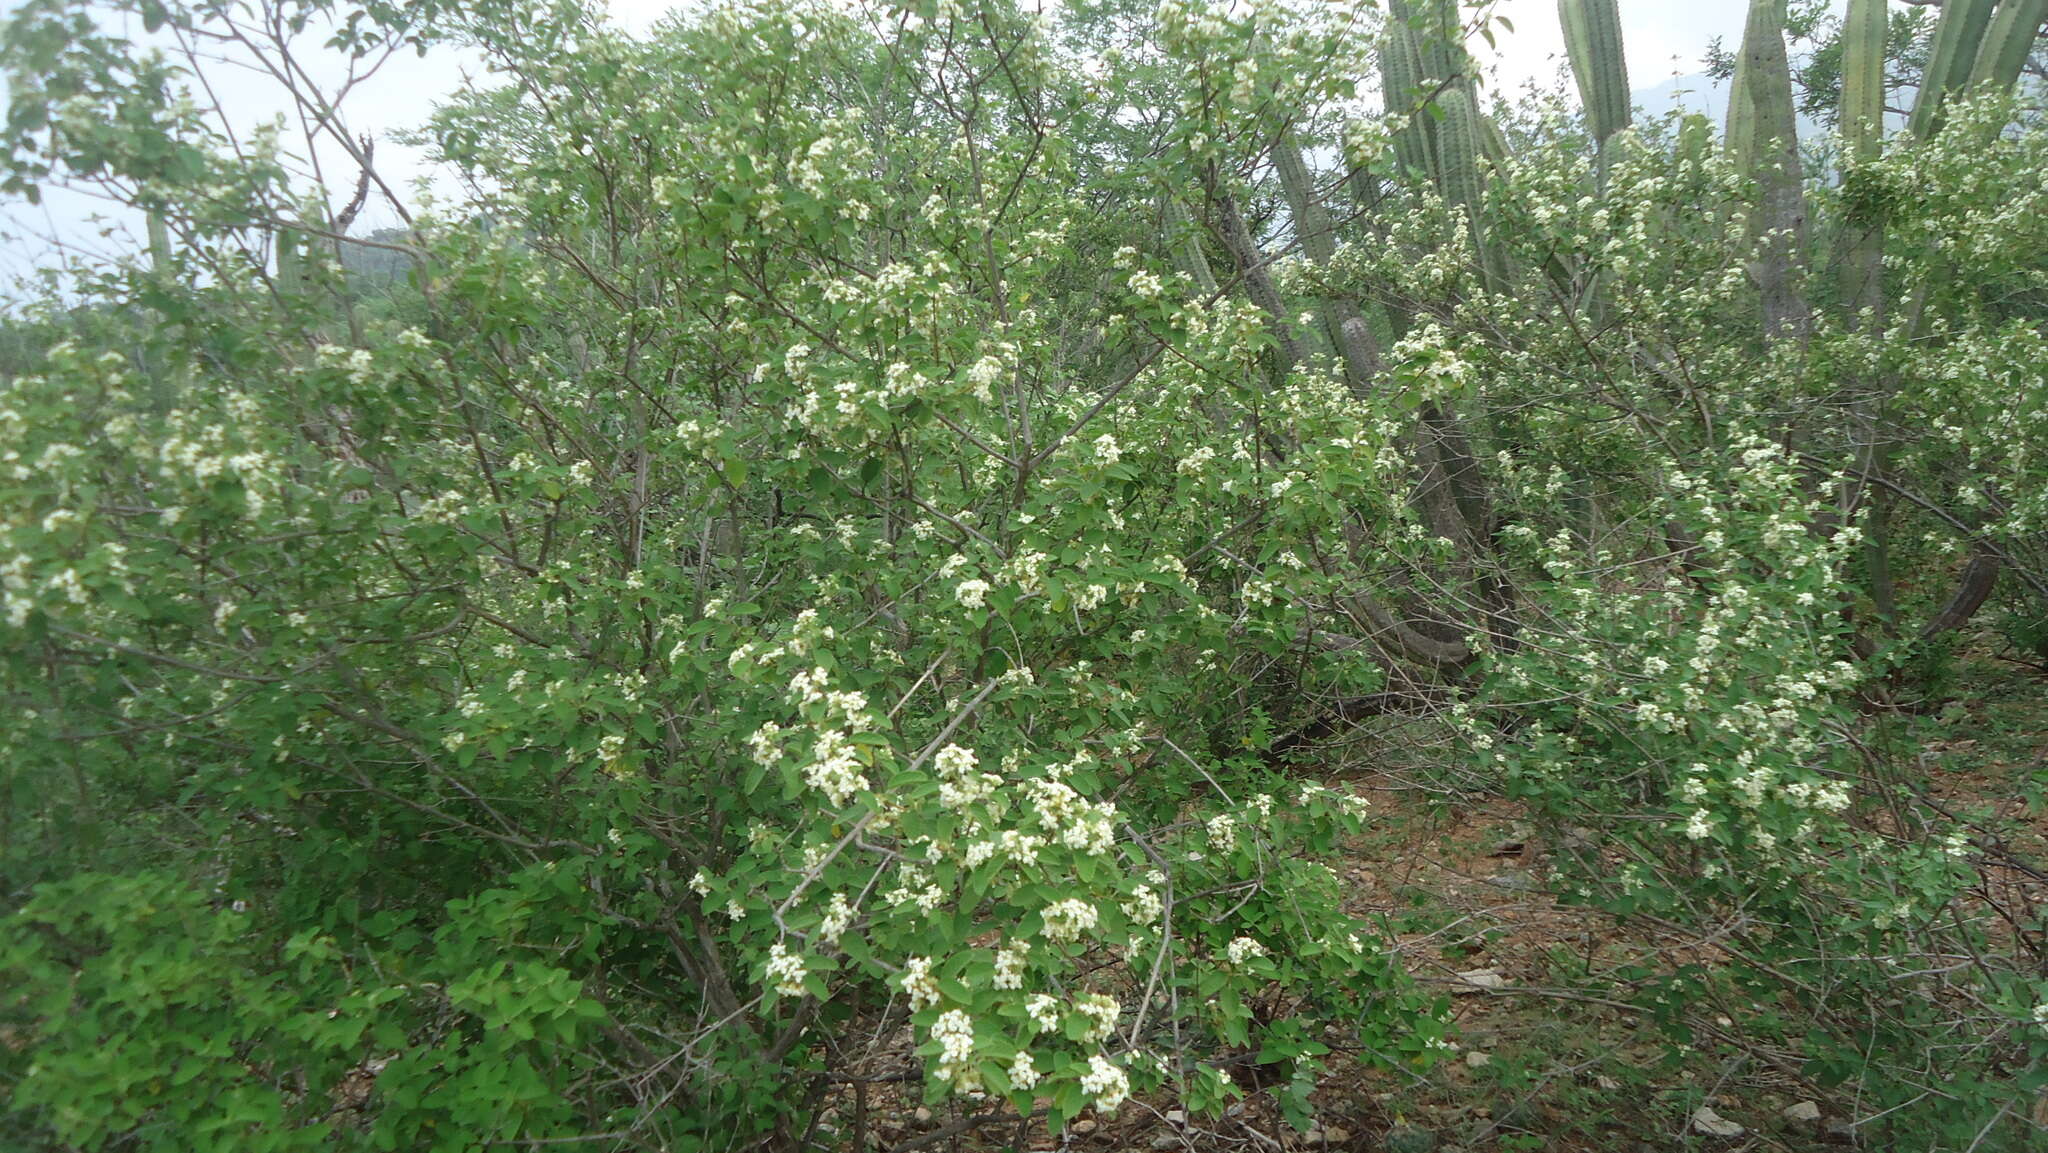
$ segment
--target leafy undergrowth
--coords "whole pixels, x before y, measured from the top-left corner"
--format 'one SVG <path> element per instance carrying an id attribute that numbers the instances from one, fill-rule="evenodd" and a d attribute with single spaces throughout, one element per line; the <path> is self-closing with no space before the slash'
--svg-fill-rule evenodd
<path id="1" fill-rule="evenodd" d="M 1714 932 L 1615 918 L 1554 900 L 1548 862 L 1559 846 L 1541 844 L 1516 803 L 1432 788 L 1450 751 L 1425 723 L 1393 721 L 1356 739 L 1347 759 L 1376 767 L 1326 767 L 1327 783 L 1370 797 L 1377 817 L 1346 853 L 1347 912 L 1382 923 L 1411 974 L 1444 995 L 1456 1022 L 1444 1061 L 1397 1075 L 1358 1070 L 1333 1035 L 1331 1069 L 1315 1092 L 1316 1125 L 1304 1133 L 1285 1124 L 1270 1092 L 1253 1092 L 1216 1120 L 1194 1117 L 1172 1100 L 1134 1099 L 1113 1116 L 1086 1115 L 1062 1134 L 1034 1125 L 973 1126 L 971 1105 L 943 1115 L 917 1105 L 910 1037 L 904 1035 L 899 1068 L 869 1070 L 874 1081 L 841 1089 L 814 1139 L 820 1147 L 908 1151 L 920 1148 L 1051 1150 L 1545 1150 L 1621 1153 L 1678 1148 L 1767 1150 L 1898 1148 L 1852 1083 L 1827 1085 L 1810 1075 L 1800 1041 L 1806 1026 L 1795 1005 L 1747 999 L 1735 989 Z M 1986 880 L 1967 905 L 1996 941 L 2031 933 L 2038 948 L 2048 876 L 2029 871 L 2048 859 L 2048 693 L 2038 670 L 1975 654 L 1958 671 L 1959 693 L 1936 709 L 1875 716 L 1872 738 L 1907 757 L 1914 792 L 1977 829 Z M 1982 1134 L 1977 1150 L 2027 1149 L 2048 1138 L 2048 1097 L 2026 1117 L 2012 1115 Z M 1646 1005 L 1634 993 L 1680 971 L 1695 974 L 1700 994 L 1682 1004 Z"/>

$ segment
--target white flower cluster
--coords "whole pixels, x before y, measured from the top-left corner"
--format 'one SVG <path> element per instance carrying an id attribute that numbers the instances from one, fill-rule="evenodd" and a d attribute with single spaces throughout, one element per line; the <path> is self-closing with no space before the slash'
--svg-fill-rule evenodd
<path id="1" fill-rule="evenodd" d="M 1031 995 L 1025 1002 L 1026 1014 L 1041 1033 L 1052 1033 L 1058 1030 L 1062 1022 L 1062 1018 L 1057 999 L 1049 995 L 1040 993 Z"/>
<path id="2" fill-rule="evenodd" d="M 818 937 L 827 944 L 836 944 L 851 925 L 854 917 L 855 911 L 843 893 L 834 892 L 830 898 L 818 930 Z"/>
<path id="3" fill-rule="evenodd" d="M 1083 1091 L 1094 1097 L 1097 1108 L 1104 1112 L 1113 1112 L 1128 1098 L 1130 1086 L 1126 1073 L 1099 1053 L 1090 1057 L 1088 1072 L 1082 1076 L 1079 1083 Z"/>
<path id="4" fill-rule="evenodd" d="M 1098 922 L 1098 912 L 1092 904 L 1077 898 L 1067 898 L 1048 906 L 1043 912 L 1044 934 L 1051 941 L 1072 941 L 1078 939 L 1083 932 L 1095 928 Z"/>
<path id="5" fill-rule="evenodd" d="M 1241 966 L 1251 959 L 1257 957 L 1264 957 L 1269 955 L 1267 948 L 1261 943 L 1250 937 L 1239 936 L 1230 941 L 1226 949 L 1226 955 L 1232 966 Z"/>
<path id="6" fill-rule="evenodd" d="M 803 770 L 806 783 L 823 792 L 831 806 L 843 807 L 855 796 L 869 789 L 869 780 L 862 771 L 857 750 L 843 733 L 831 729 L 820 733 L 812 749 L 812 763 Z"/>
<path id="7" fill-rule="evenodd" d="M 808 966 L 802 956 L 789 953 L 779 940 L 771 946 L 770 956 L 765 968 L 765 978 L 772 986 L 778 995 L 790 997 L 805 995 L 804 980 Z"/>
<path id="8" fill-rule="evenodd" d="M 1074 1008 L 1091 1022 L 1082 1040 L 1090 1043 L 1099 1043 L 1113 1035 L 1120 1016 L 1120 1005 L 1115 999 L 1102 994 L 1088 993 L 1077 998 Z"/>
<path id="9" fill-rule="evenodd" d="M 977 578 L 961 582 L 955 589 L 956 601 L 965 608 L 978 609 L 985 607 L 986 598 L 992 587 L 987 581 Z"/>
<path id="10" fill-rule="evenodd" d="M 974 1033 L 972 1019 L 960 1008 L 943 1012 L 931 1027 L 931 1036 L 940 1046 L 937 1076 L 951 1083 L 956 1091 L 965 1092 L 980 1088 L 981 1076 L 972 1064 L 974 1053 Z"/>
<path id="11" fill-rule="evenodd" d="M 1131 900 L 1122 904 L 1122 910 L 1133 923 L 1142 926 L 1149 926 L 1158 922 L 1163 912 L 1163 903 L 1159 895 L 1150 885 L 1140 884 L 1132 891 Z"/>
<path id="12" fill-rule="evenodd" d="M 996 953 L 994 965 L 994 973 L 991 983 L 997 990 L 1016 990 L 1022 987 L 1025 969 L 1032 946 L 1029 940 L 1020 939 L 1008 943 Z"/>
<path id="13" fill-rule="evenodd" d="M 1231 852 L 1238 846 L 1238 834 L 1236 818 L 1229 814 L 1218 814 L 1207 821 L 1205 826 L 1209 844 L 1218 852 Z"/>
<path id="14" fill-rule="evenodd" d="M 949 809 L 956 810 L 987 799 L 1003 781 L 998 774 L 977 771 L 978 759 L 975 753 L 961 746 L 949 744 L 934 757 L 934 767 L 941 781 L 939 795 L 941 805 Z"/>
<path id="15" fill-rule="evenodd" d="M 940 995 L 936 980 L 931 971 L 932 963 L 929 957 L 909 957 L 905 962 L 898 980 L 913 1012 L 939 1003 Z"/>
<path id="16" fill-rule="evenodd" d="M 1119 814 L 1113 802 L 1089 802 L 1063 781 L 1049 777 L 1025 781 L 1025 790 L 1037 821 L 1047 834 L 1062 845 L 1090 855 L 1100 855 L 1109 851 L 1114 842 L 1114 824 Z"/>

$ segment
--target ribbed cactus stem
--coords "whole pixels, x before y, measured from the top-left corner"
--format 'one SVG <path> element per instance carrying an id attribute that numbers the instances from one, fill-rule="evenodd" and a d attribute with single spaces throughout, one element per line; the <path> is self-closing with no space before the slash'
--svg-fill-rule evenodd
<path id="1" fill-rule="evenodd" d="M 1988 27 L 1969 78 L 1972 87 L 1989 83 L 2004 92 L 2016 83 L 2044 21 L 2048 19 L 2048 0 L 2003 0 Z"/>
<path id="2" fill-rule="evenodd" d="M 1805 248 L 1805 208 L 1790 75 L 1783 32 L 1786 0 L 1752 0 L 1744 35 L 1741 72 L 1749 102 L 1749 140 L 1731 140 L 1758 186 L 1759 201 L 1754 230 L 1761 239 L 1756 274 L 1760 289 L 1766 334 L 1774 338 L 1789 336 L 1804 339 L 1810 318 L 1797 279 Z"/>
<path id="3" fill-rule="evenodd" d="M 1481 134 L 1480 115 L 1472 95 L 1463 85 L 1453 85 L 1440 96 L 1438 102 L 1443 114 L 1439 127 L 1440 170 L 1438 174 L 1440 188 L 1446 201 L 1463 207 L 1475 228 L 1474 244 L 1482 191 L 1478 165 Z"/>
<path id="4" fill-rule="evenodd" d="M 297 234 L 289 230 L 279 230 L 275 236 L 277 259 L 277 289 L 283 295 L 294 295 L 303 291 L 304 279 L 304 266 Z"/>
<path id="5" fill-rule="evenodd" d="M 1568 56 L 1595 141 L 1602 145 L 1615 133 L 1627 127 L 1631 118 L 1630 90 L 1620 24 L 1617 0 L 1559 0 L 1560 20 L 1564 30 Z"/>
<path id="6" fill-rule="evenodd" d="M 1724 131 L 1724 143 L 1738 170 L 1746 171 L 1751 167 L 1755 135 L 1755 107 L 1751 92 L 1751 82 L 1746 51 L 1736 53 L 1729 93 Z"/>
<path id="7" fill-rule="evenodd" d="M 1842 94 L 1840 128 L 1848 165 L 1864 164 L 1876 158 L 1882 144 L 1884 103 L 1884 53 L 1888 21 L 1887 0 L 1850 0 L 1843 30 Z M 1839 270 L 1841 303 L 1853 328 L 1866 313 L 1876 322 L 1883 310 L 1882 271 L 1883 221 L 1852 214 L 1843 221 L 1842 258 Z"/>
<path id="8" fill-rule="evenodd" d="M 1184 204 L 1170 193 L 1162 193 L 1160 197 L 1165 237 L 1178 269 L 1191 280 L 1204 295 L 1213 295 L 1217 290 L 1217 283 Z"/>
<path id="9" fill-rule="evenodd" d="M 1888 23 L 1887 0 L 1849 0 L 1842 36 L 1842 96 L 1840 110 L 1840 127 L 1848 155 L 1859 162 L 1875 157 L 1882 139 L 1884 106 L 1884 60 Z"/>
<path id="10" fill-rule="evenodd" d="M 1467 61 L 1462 45 L 1462 24 L 1457 0 L 1425 0 L 1427 16 L 1424 27 L 1427 34 L 1422 43 L 1423 61 L 1426 75 L 1433 81 L 1464 75 Z"/>
<path id="11" fill-rule="evenodd" d="M 1272 280 L 1269 267 L 1249 229 L 1233 196 L 1225 194 L 1218 199 L 1217 206 L 1222 239 L 1245 286 L 1247 296 L 1269 316 L 1269 325 L 1276 345 L 1277 377 L 1282 378 L 1300 361 L 1300 347 L 1294 335 L 1285 305 Z"/>
<path id="12" fill-rule="evenodd" d="M 1434 171 L 1434 120 L 1420 113 L 1420 100 L 1425 97 L 1423 61 L 1419 34 L 1414 26 L 1415 18 L 1404 0 L 1390 0 L 1387 36 L 1380 53 L 1384 105 L 1387 113 L 1401 118 L 1402 122 L 1394 136 L 1396 159 L 1404 168 L 1419 172 Z"/>
<path id="13" fill-rule="evenodd" d="M 167 223 L 161 209 L 153 208 L 147 211 L 146 222 L 147 236 L 152 272 L 160 278 L 169 276 L 171 269 L 172 252 Z"/>
<path id="14" fill-rule="evenodd" d="M 1283 193 L 1288 202 L 1298 240 L 1305 254 L 1318 263 L 1325 263 L 1334 255 L 1335 243 L 1329 216 L 1316 197 L 1313 182 L 1299 147 L 1290 130 L 1282 130 L 1272 146 L 1271 155 Z"/>
<path id="15" fill-rule="evenodd" d="M 1304 253 L 1318 265 L 1327 265 L 1337 254 L 1333 222 L 1315 194 L 1314 182 L 1291 131 L 1283 129 L 1270 150 L 1284 195 L 1288 201 L 1297 237 Z M 1364 396 L 1381 376 L 1384 367 L 1377 341 L 1359 310 L 1348 302 L 1325 298 L 1317 304 L 1319 317 L 1331 346 L 1343 361 L 1347 383 L 1353 392 Z"/>
<path id="16" fill-rule="evenodd" d="M 1995 0 L 1945 0 L 1937 23 L 1922 80 L 1909 119 L 1909 127 L 1916 137 L 1926 139 L 1938 127 L 1943 100 L 1968 82 L 1975 64 L 1979 45 L 1991 21 Z"/>
<path id="17" fill-rule="evenodd" d="M 174 254 L 166 216 L 161 208 L 152 207 L 146 213 L 146 230 L 151 274 L 161 288 L 168 289 L 175 272 L 173 265 Z M 157 408 L 164 409 L 174 405 L 186 390 L 190 373 L 182 360 L 172 355 L 167 365 L 165 358 L 151 354 L 147 362 L 153 400 Z M 153 309 L 148 312 L 166 345 L 172 345 L 181 334 L 180 328 L 163 326 L 164 318 Z"/>

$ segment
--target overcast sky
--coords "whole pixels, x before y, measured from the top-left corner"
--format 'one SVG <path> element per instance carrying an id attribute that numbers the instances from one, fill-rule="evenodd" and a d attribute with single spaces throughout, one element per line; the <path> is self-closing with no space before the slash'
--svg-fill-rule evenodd
<path id="1" fill-rule="evenodd" d="M 435 51 L 422 59 L 406 54 L 390 61 L 371 83 L 351 94 L 344 108 L 352 129 L 378 136 L 377 168 L 393 187 L 403 189 L 427 171 L 420 155 L 387 139 L 390 132 L 420 125 L 434 101 L 454 90 L 474 63 L 454 51 Z M 1640 92 L 1676 76 L 1699 73 L 1705 46 L 1716 37 L 1739 41 L 1747 0 L 1620 0 L 1631 85 Z M 60 247 L 99 256 L 133 249 L 135 242 L 113 207 L 74 195 L 53 194 L 42 207 L 0 202 L 0 286 L 51 260 Z M 1501 0 L 1495 11 L 1513 25 L 1513 33 L 1502 30 L 1491 62 L 1504 89 L 1532 80 L 1545 85 L 1557 77 L 1563 51 L 1555 0 Z M 215 69 L 216 92 L 243 129 L 277 114 L 280 90 L 266 79 Z M 643 31 L 676 5 L 672 0 L 609 0 L 612 13 L 631 30 Z M 395 224 L 394 212 L 374 199 L 357 223 L 357 231 Z M 343 185 L 354 175 L 343 168 L 328 182 Z M 322 76 L 331 84 L 341 76 L 338 63 Z M 11 12 L 20 0 L 0 0 L 0 13 Z M 337 161 L 331 144 L 322 152 L 329 165 Z M 88 219 L 100 213 L 112 222 L 95 225 Z M 1485 55 L 1486 45 L 1475 42 L 1475 50 Z"/>

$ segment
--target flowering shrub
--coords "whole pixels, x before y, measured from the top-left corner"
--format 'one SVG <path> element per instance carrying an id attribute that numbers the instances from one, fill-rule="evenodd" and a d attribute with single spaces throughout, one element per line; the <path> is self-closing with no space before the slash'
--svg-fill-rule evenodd
<path id="1" fill-rule="evenodd" d="M 1423 176 L 1401 162 L 1430 91 L 1365 118 L 1351 105 L 1377 27 L 1343 5 L 1183 3 L 1035 15 L 1003 0 L 714 5 L 633 39 L 574 4 L 295 5 L 262 36 L 225 6 L 137 6 L 145 27 L 225 34 L 272 63 L 308 28 L 357 58 L 453 39 L 491 70 L 419 133 L 464 188 L 388 240 L 406 280 L 382 285 L 338 256 L 348 221 L 292 182 L 281 128 L 239 148 L 159 64 L 54 0 L 10 24 L 10 188 L 71 177 L 154 214 L 152 261 L 83 272 L 21 323 L 0 400 L 0 687 L 22 719 L 0 736 L 0 762 L 26 816 L 6 826 L 5 1067 L 23 1143 L 152 1148 L 468 1148 L 577 1139 L 658 1148 L 798 1147 L 843 1087 L 911 1076 L 924 1100 L 973 1120 L 1068 1122 L 1152 1094 L 1210 1114 L 1257 1090 L 1303 1128 L 1328 1058 L 1412 1066 L 1445 1048 L 1443 1006 L 1417 991 L 1326 864 L 1372 814 L 1283 753 L 1385 701 L 1437 703 L 1464 745 L 1448 777 L 1517 798 L 1554 833 L 1561 895 L 1623 916 L 1769 926 L 1727 981 L 1895 1002 L 1899 978 L 1815 947 L 1839 939 L 1883 958 L 1969 894 L 1973 842 L 1954 822 L 1883 828 L 1857 697 L 1914 656 L 1904 632 L 1857 648 L 1888 542 L 1925 570 L 1954 548 L 2024 560 L 2039 534 L 2038 319 L 1999 305 L 2038 290 L 2038 247 L 1979 234 L 2040 225 L 1959 192 L 1896 208 L 1898 264 L 1927 285 L 1928 340 L 1823 319 L 1799 342 L 1756 338 L 1750 182 L 1694 120 L 1613 136 L 1597 169 L 1576 123 L 1553 108 L 1501 114 L 1468 166 Z M 1829 211 L 1927 179 L 1955 186 L 1994 112 L 1962 109 L 1945 137 L 1875 162 Z M 2039 982 L 1988 966 L 1968 1010 L 2000 1061 L 2038 1052 Z M 1999 141 L 1977 189 L 2038 200 L 2039 133 Z M 1705 978 L 1688 971 L 1637 990 L 1675 1031 Z M 1873 380 L 1890 414 L 1936 431 L 1879 459 Z M 1815 1067 L 1851 1051 L 1853 1015 L 1816 1012 Z M 1457 5 L 1401 6 L 1395 28 L 1457 29 Z M 1886 1043 L 1926 1039 L 1946 1007 L 1893 1015 Z M 1872 1093 L 1979 1066 L 1937 1055 Z M 1343 157 L 1344 180 L 1306 178 L 1318 150 Z M 1446 115 L 1476 127 L 1467 84 Z"/>

